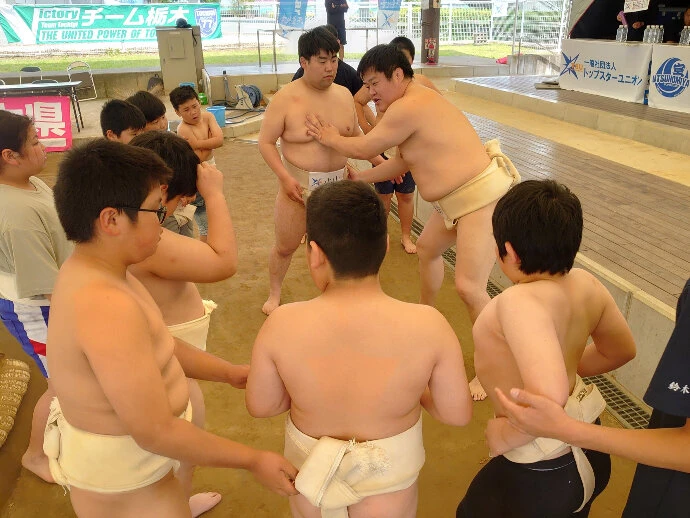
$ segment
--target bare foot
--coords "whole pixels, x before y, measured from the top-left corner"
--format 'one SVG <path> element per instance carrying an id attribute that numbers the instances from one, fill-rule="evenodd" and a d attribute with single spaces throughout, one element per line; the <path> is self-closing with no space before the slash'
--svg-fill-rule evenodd
<path id="1" fill-rule="evenodd" d="M 300 244 L 304 244 L 306 241 L 306 234 L 304 234 L 301 239 Z"/>
<path id="2" fill-rule="evenodd" d="M 487 394 L 476 376 L 469 382 L 469 387 L 472 398 L 475 401 L 481 401 L 487 398 Z"/>
<path id="3" fill-rule="evenodd" d="M 267 315 L 270 315 L 272 311 L 276 309 L 280 304 L 280 298 L 273 298 L 270 294 L 268 299 L 264 304 L 262 308 L 262 312 Z"/>
<path id="4" fill-rule="evenodd" d="M 192 517 L 195 518 L 215 507 L 220 501 L 222 497 L 220 494 L 212 492 L 206 492 L 204 493 L 199 493 L 194 495 L 189 498 L 189 505 L 192 513 Z"/>
<path id="5" fill-rule="evenodd" d="M 36 475 L 48 483 L 56 483 L 50 472 L 48 458 L 45 454 L 37 455 L 30 455 L 28 452 L 23 455 L 21 462 L 23 467 Z"/>
<path id="6" fill-rule="evenodd" d="M 416 245 L 412 242 L 410 237 L 408 236 L 403 236 L 401 239 L 401 244 L 405 250 L 406 253 L 411 254 L 416 254 L 417 252 Z"/>

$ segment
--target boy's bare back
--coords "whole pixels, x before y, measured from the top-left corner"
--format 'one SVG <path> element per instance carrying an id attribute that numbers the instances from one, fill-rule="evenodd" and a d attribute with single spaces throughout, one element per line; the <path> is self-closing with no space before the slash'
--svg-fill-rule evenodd
<path id="1" fill-rule="evenodd" d="M 382 293 L 367 296 L 355 292 L 323 295 L 311 301 L 283 306 L 269 317 L 256 341 L 255 354 L 274 362 L 291 400 L 291 419 L 301 431 L 313 437 L 328 436 L 343 439 L 371 440 L 393 436 L 413 426 L 420 417 L 420 400 L 431 379 L 433 392 L 436 377 L 444 378 L 438 367 L 441 359 L 453 365 L 460 375 L 454 380 L 444 380 L 443 397 L 456 402 L 459 416 L 468 415 L 470 404 L 460 347 L 453 330 L 438 311 L 429 307 L 400 302 Z M 415 326 L 397 326 L 396 322 L 414 322 Z M 253 357 L 252 370 L 256 367 Z"/>
<path id="2" fill-rule="evenodd" d="M 479 316 L 473 329 L 475 348 L 475 364 L 478 375 L 492 401 L 497 415 L 501 415 L 501 408 L 494 390 L 496 386 L 506 393 L 513 387 L 523 387 L 564 404 L 575 383 L 575 377 L 590 336 L 602 354 L 610 348 L 613 355 L 620 344 L 620 338 L 630 333 L 624 319 L 607 290 L 594 276 L 583 270 L 575 268 L 567 274 L 546 279 L 518 284 L 508 289 L 492 301 Z"/>

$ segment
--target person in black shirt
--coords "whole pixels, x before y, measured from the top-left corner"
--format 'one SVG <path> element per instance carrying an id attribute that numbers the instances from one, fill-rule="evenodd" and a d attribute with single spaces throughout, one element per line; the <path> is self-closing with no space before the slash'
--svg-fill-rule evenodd
<path id="1" fill-rule="evenodd" d="M 688 7 L 680 17 L 680 18 L 671 20 L 671 22 L 665 25 L 665 42 L 674 43 L 678 43 L 680 40 L 680 34 L 685 26 L 690 26 L 690 7 Z"/>
<path id="2" fill-rule="evenodd" d="M 349 90 L 353 96 L 362 88 L 363 83 L 357 71 L 351 66 L 343 61 L 339 58 L 336 76 L 333 82 L 336 84 L 343 86 Z M 303 76 L 304 71 L 301 65 L 294 75 L 291 81 L 295 81 Z M 322 26 L 322 27 L 327 29 L 338 38 L 338 30 L 331 24 Z"/>
<path id="3" fill-rule="evenodd" d="M 622 456 L 639 462 L 622 518 L 687 518 L 690 514 L 690 280 L 688 280 L 678 300 L 675 327 L 643 399 L 654 408 L 648 430 L 631 430 L 596 426 L 578 422 L 566 416 L 562 408 L 546 398 L 515 389 L 511 390 L 511 400 L 501 393 L 498 396 L 509 419 L 518 429 L 537 436 L 557 438 L 570 444 Z"/>
<path id="4" fill-rule="evenodd" d="M 344 47 L 347 43 L 345 23 L 345 13 L 348 11 L 349 7 L 346 0 L 325 0 L 325 6 L 327 14 L 327 24 L 335 27 L 337 31 L 340 44 L 339 56 L 340 60 L 344 59 Z"/>

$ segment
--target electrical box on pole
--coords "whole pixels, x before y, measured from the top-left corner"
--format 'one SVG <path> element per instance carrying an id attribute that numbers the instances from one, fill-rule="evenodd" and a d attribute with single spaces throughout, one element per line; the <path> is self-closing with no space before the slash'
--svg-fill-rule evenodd
<path id="1" fill-rule="evenodd" d="M 421 14 L 422 20 L 421 24 L 422 28 L 422 39 L 423 51 L 421 59 L 422 63 L 433 65 L 438 63 L 439 53 L 440 15 L 440 0 L 421 0 L 422 9 Z"/>

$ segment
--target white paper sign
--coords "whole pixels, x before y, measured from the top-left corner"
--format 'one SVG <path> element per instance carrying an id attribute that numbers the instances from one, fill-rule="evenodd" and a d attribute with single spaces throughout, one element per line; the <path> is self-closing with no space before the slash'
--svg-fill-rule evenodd
<path id="1" fill-rule="evenodd" d="M 611 41 L 595 40 L 567 39 L 562 41 L 561 68 L 559 83 L 561 88 L 595 94 L 627 101 L 642 103 L 644 99 L 644 94 L 648 84 L 652 45 L 639 43 L 619 43 Z"/>
<path id="2" fill-rule="evenodd" d="M 628 13 L 629 12 L 633 12 L 644 11 L 648 9 L 649 4 L 649 0 L 625 0 L 624 5 L 624 12 Z"/>
<path id="3" fill-rule="evenodd" d="M 649 92 L 649 105 L 656 108 L 690 113 L 690 79 L 689 75 L 690 65 L 690 46 L 664 45 L 660 44 L 653 47 L 651 74 Z"/>

